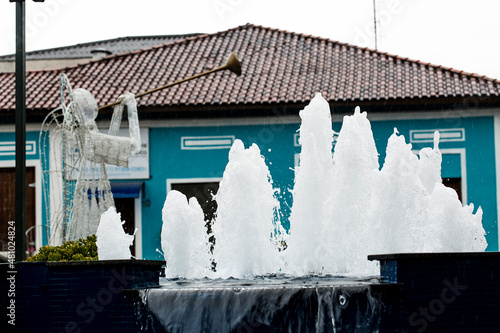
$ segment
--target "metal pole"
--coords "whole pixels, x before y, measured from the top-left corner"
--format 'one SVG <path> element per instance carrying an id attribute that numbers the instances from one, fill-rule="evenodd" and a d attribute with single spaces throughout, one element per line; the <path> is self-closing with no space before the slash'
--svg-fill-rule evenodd
<path id="1" fill-rule="evenodd" d="M 16 222 L 15 226 L 16 246 L 15 257 L 16 261 L 24 261 L 26 256 L 26 239 L 25 235 L 26 223 L 26 216 L 25 212 L 26 208 L 26 116 L 26 107 L 25 103 L 26 93 L 26 78 L 25 61 L 26 57 L 25 50 L 25 5 L 24 1 L 16 2 L 16 53 L 15 60 L 16 94 L 15 145 L 15 163 L 16 167 L 15 172 L 15 210 Z"/>

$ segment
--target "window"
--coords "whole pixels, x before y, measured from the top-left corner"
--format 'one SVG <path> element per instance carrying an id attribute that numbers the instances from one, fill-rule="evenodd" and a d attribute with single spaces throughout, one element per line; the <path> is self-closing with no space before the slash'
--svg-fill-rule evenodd
<path id="1" fill-rule="evenodd" d="M 215 215 L 217 208 L 217 203 L 213 199 L 213 195 L 217 193 L 219 186 L 219 182 L 201 182 L 197 183 L 171 183 L 171 190 L 176 190 L 184 194 L 188 198 L 195 197 L 200 205 L 204 213 L 205 217 L 205 221 L 208 223 L 212 221 Z"/>
<path id="2" fill-rule="evenodd" d="M 462 197 L 462 179 L 460 178 L 443 178 L 442 180 L 444 185 L 453 189 L 457 192 L 458 197 L 461 202 L 463 202 Z"/>

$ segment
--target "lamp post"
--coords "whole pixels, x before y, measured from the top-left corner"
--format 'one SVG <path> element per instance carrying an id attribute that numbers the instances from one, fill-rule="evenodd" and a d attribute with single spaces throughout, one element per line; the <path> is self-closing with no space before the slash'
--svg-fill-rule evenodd
<path id="1" fill-rule="evenodd" d="M 26 60 L 25 47 L 25 0 L 8 0 L 16 3 L 16 53 L 15 57 L 16 97 L 15 132 L 15 145 L 16 149 L 15 162 L 16 167 L 15 172 L 15 222 L 15 234 L 16 246 L 15 257 L 16 261 L 24 261 L 26 255 L 25 251 L 26 245 L 25 235 L 26 223 L 26 135 L 26 73 L 25 64 Z M 44 2 L 44 0 L 32 0 L 35 2 Z"/>

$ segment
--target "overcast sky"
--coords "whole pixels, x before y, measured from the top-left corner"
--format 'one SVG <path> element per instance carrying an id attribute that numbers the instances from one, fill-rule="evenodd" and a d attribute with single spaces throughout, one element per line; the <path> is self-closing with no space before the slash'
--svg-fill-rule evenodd
<path id="1" fill-rule="evenodd" d="M 172 34 L 199 32 L 210 33 L 224 30 L 248 23 L 328 38 L 337 41 L 374 48 L 373 17 L 373 0 L 219 0 L 45 0 L 44 4 L 26 0 L 26 47 L 28 51 L 125 36 Z M 378 49 L 384 52 L 500 79 L 500 0 L 377 0 L 378 36 Z M 0 0 L 0 54 L 15 53 L 15 4 L 5 0 Z"/>

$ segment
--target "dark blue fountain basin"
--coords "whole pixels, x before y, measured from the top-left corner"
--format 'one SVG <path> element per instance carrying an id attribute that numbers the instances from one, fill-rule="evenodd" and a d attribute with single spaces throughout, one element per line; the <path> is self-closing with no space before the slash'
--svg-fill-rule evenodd
<path id="1" fill-rule="evenodd" d="M 436 253 L 372 255 L 368 259 L 380 261 L 380 278 L 356 278 L 311 276 L 296 278 L 278 276 L 257 278 L 249 280 L 168 280 L 159 277 L 164 261 L 109 261 L 54 263 L 16 263 L 15 284 L 15 298 L 3 293 L 0 299 L 5 310 L 10 299 L 15 299 L 16 327 L 7 325 L 7 320 L 2 321 L 0 331 L 55 332 L 296 332 L 500 332 L 500 253 Z M 3 290 L 10 290 L 8 265 L 0 265 L 3 276 L 0 284 Z"/>
<path id="2" fill-rule="evenodd" d="M 401 285 L 400 294 L 398 298 L 399 314 L 391 319 L 399 328 L 399 332 L 500 332 L 500 252 L 486 252 L 482 253 L 418 253 L 375 255 L 368 256 L 369 260 L 380 260 L 381 282 Z"/>
<path id="3" fill-rule="evenodd" d="M 10 324 L 6 320 L 2 320 L 0 326 L 0 332 L 99 332 L 103 331 L 128 332 L 136 332 L 140 330 L 136 316 L 135 301 L 123 290 L 138 288 L 148 288 L 158 286 L 161 269 L 165 261 L 135 260 L 104 260 L 102 261 L 40 262 L 24 262 L 15 264 L 15 273 L 11 270 L 7 264 L 1 265 L 2 286 L 10 275 L 15 279 L 15 295 L 7 297 L 7 292 L 2 292 L 0 299 L 4 310 L 13 299 L 15 303 L 15 326 Z"/>
<path id="4" fill-rule="evenodd" d="M 392 301 L 386 302 L 395 286 L 386 284 L 383 292 L 377 278 L 357 279 L 353 278 L 308 276 L 300 278 L 270 277 L 263 277 L 250 280 L 161 280 L 161 287 L 142 291 L 141 296 L 146 308 L 162 326 L 156 331 L 167 332 L 378 332 L 382 326 L 381 319 L 394 311 Z"/>

